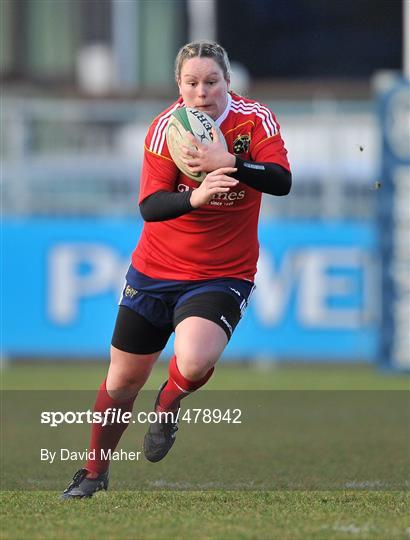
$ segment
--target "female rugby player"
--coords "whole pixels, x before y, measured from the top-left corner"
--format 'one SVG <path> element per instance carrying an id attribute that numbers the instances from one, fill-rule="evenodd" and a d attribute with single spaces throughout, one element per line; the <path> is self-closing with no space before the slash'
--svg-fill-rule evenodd
<path id="1" fill-rule="evenodd" d="M 174 355 L 169 362 L 169 379 L 161 386 L 154 408 L 159 413 L 169 413 L 150 426 L 144 440 L 144 454 L 148 460 L 155 462 L 163 459 L 173 445 L 178 427 L 177 414 L 181 399 L 203 386 L 209 379 L 246 307 L 252 290 L 258 256 L 257 229 L 262 193 L 280 196 L 289 194 L 291 186 L 291 174 L 286 152 L 276 117 L 265 105 L 230 92 L 230 67 L 226 51 L 215 42 L 198 42 L 185 45 L 177 54 L 175 75 L 180 97 L 153 120 L 146 136 L 139 205 L 145 223 L 128 271 L 113 335 L 108 373 L 98 392 L 94 411 L 104 414 L 109 408 L 131 413 L 135 398 L 147 380 L 153 367 L 171 335 L 175 331 Z M 197 143 L 181 147 L 182 158 L 191 171 L 209 173 L 200 185 L 179 171 L 170 156 L 165 137 L 168 121 L 173 111 L 186 105 L 208 114 L 220 128 L 226 140 L 228 151 L 216 136 L 212 145 Z M 109 451 L 115 449 L 128 422 L 116 422 L 106 425 L 93 423 L 89 451 L 90 458 L 63 494 L 63 498 L 91 497 L 96 491 L 108 488 Z"/>

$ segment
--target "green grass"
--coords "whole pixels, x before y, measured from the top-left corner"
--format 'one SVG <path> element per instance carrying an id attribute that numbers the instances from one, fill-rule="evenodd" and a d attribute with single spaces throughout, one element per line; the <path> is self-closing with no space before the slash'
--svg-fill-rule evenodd
<path id="1" fill-rule="evenodd" d="M 88 425 L 75 432 L 64 427 L 57 432 L 38 427 L 38 408 L 47 405 L 51 411 L 59 404 L 62 410 L 70 410 L 70 399 L 78 400 L 78 410 L 86 408 L 105 374 L 107 365 L 103 363 L 41 363 L 11 363 L 2 371 L 2 388 L 12 390 L 3 399 L 5 424 L 2 435 L 4 445 L 2 471 L 6 491 L 2 492 L 2 539 L 160 539 L 194 540 L 241 539 L 318 540 L 410 538 L 408 458 L 403 457 L 403 449 L 408 443 L 406 395 L 399 391 L 409 389 L 409 376 L 381 373 L 368 366 L 281 365 L 251 369 L 245 365 L 219 366 L 207 389 L 190 398 L 192 407 L 220 400 L 241 399 L 249 421 L 234 429 L 230 426 L 208 427 L 182 426 L 175 449 L 165 461 L 154 465 L 147 462 L 112 464 L 111 490 L 86 501 L 59 501 L 59 494 L 77 467 L 72 462 L 54 466 L 41 463 L 32 450 L 48 430 L 51 437 L 64 447 L 74 440 L 84 447 L 88 438 Z M 127 429 L 121 448 L 136 450 L 146 428 L 139 426 Z M 166 376 L 166 365 L 157 364 L 146 389 L 156 389 Z M 141 402 L 152 402 L 152 392 L 141 396 Z M 351 488 L 346 487 L 348 478 L 356 478 Z M 267 423 L 273 414 L 274 421 L 267 431 Z M 325 390 L 351 390 L 355 392 L 329 392 Z M 261 392 L 264 390 L 283 390 L 292 392 Z M 322 390 L 308 394 L 303 390 Z"/>
<path id="2" fill-rule="evenodd" d="M 407 493 L 351 492 L 338 493 L 330 492 L 183 492 L 149 493 L 127 492 L 103 494 L 87 501 L 72 501 L 64 503 L 57 500 L 55 493 L 44 492 L 32 493 L 12 493 L 4 492 L 2 496 L 4 539 L 98 539 L 128 539 L 167 540 L 174 538 L 179 540 L 274 539 L 286 540 L 327 539 L 335 540 L 352 538 L 367 539 L 409 539 L 408 506 L 410 501 Z"/>

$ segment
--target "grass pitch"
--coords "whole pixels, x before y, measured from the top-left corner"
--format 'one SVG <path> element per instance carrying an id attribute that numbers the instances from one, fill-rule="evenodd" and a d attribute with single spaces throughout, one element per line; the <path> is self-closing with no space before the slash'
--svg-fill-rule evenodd
<path id="1" fill-rule="evenodd" d="M 409 499 L 407 493 L 351 492 L 219 492 L 164 492 L 160 493 L 114 492 L 96 496 L 90 500 L 58 502 L 55 492 L 19 493 L 2 493 L 2 504 L 4 511 L 3 528 L 3 538 L 59 539 L 107 539 L 186 540 L 201 539 L 205 540 L 277 539 L 284 540 L 329 539 L 335 540 L 352 538 L 384 540 L 409 537 L 408 507 Z"/>
<path id="2" fill-rule="evenodd" d="M 408 473 L 398 474 L 406 465 L 386 455 L 392 450 L 380 447 L 389 437 L 377 441 L 367 437 L 366 432 L 371 436 L 375 431 L 369 424 L 373 415 L 363 416 L 363 449 L 374 458 L 380 450 L 380 458 L 372 483 L 358 483 L 354 487 L 324 488 L 355 462 L 357 449 L 348 442 L 343 449 L 337 437 L 346 420 L 340 411 L 334 431 L 334 460 L 325 467 L 329 478 L 318 480 L 323 489 L 310 489 L 286 488 L 286 478 L 291 475 L 314 439 L 305 439 L 306 448 L 299 454 L 283 451 L 287 443 L 290 450 L 294 432 L 286 433 L 269 448 L 269 452 L 283 449 L 276 457 L 275 469 L 282 466 L 284 483 L 280 486 L 275 479 L 262 479 L 259 489 L 248 487 L 232 489 L 232 479 L 219 461 L 219 478 L 221 486 L 214 490 L 211 485 L 200 491 L 183 483 L 157 483 L 155 488 L 147 488 L 150 478 L 159 478 L 166 473 L 177 475 L 183 466 L 185 476 L 205 479 L 216 472 L 205 469 L 224 457 L 216 438 L 203 445 L 191 425 L 180 432 L 179 451 L 191 440 L 181 462 L 177 462 L 175 453 L 158 465 L 122 463 L 112 467 L 112 490 L 85 501 L 59 502 L 57 489 L 63 489 L 77 468 L 70 463 L 61 468 L 61 486 L 49 490 L 46 483 L 41 488 L 35 483 L 37 462 L 18 461 L 18 447 L 13 451 L 17 458 L 3 462 L 2 475 L 16 481 L 17 488 L 2 492 L 2 538 L 65 539 L 187 539 L 191 540 L 244 539 L 377 539 L 410 538 L 409 494 L 406 489 Z M 207 387 L 199 394 L 223 389 L 263 391 L 276 390 L 292 390 L 291 396 L 305 396 L 298 391 L 315 390 L 345 390 L 366 391 L 365 396 L 384 396 L 382 391 L 389 390 L 393 398 L 409 388 L 409 380 L 407 376 L 380 373 L 367 366 L 278 366 L 272 369 L 221 365 Z M 58 365 L 43 363 L 16 363 L 4 368 L 2 380 L 4 389 L 26 392 L 33 390 L 61 391 L 90 390 L 95 391 L 105 374 L 106 366 L 99 363 L 62 363 Z M 263 474 L 263 451 L 252 463 L 245 461 L 240 465 L 250 478 Z M 251 424 L 244 432 L 238 431 L 238 444 L 245 446 L 250 439 L 258 440 L 260 429 Z M 147 387 L 156 389 L 166 376 L 166 367 L 158 364 Z M 27 445 L 35 445 L 39 431 L 36 422 L 26 426 Z M 387 418 L 395 440 L 403 430 L 392 416 Z M 301 407 L 295 407 L 284 419 L 283 426 L 297 419 Z M 318 422 L 305 426 L 308 433 L 328 417 L 325 410 Z M 326 402 L 325 391 L 313 395 L 331 408 L 335 401 Z M 127 431 L 123 446 L 132 448 L 135 443 Z M 375 411 L 376 403 L 365 401 L 360 412 L 367 408 Z M 380 483 L 380 477 L 395 479 L 396 484 Z M 356 463 L 358 476 L 367 463 Z M 312 470 L 316 475 L 321 469 L 319 460 Z M 88 426 L 84 426 L 81 438 L 87 437 Z M 374 426 L 378 421 L 384 406 L 377 412 Z M 307 485 L 314 485 L 310 477 L 304 480 Z M 405 428 L 403 438 L 409 435 Z M 327 408 L 322 404 L 319 411 Z"/>

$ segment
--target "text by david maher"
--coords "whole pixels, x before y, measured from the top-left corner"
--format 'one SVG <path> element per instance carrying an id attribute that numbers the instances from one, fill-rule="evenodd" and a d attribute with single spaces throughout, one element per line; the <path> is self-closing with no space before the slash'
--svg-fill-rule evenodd
<path id="1" fill-rule="evenodd" d="M 62 448 L 58 450 L 50 450 L 43 447 L 40 451 L 40 460 L 45 461 L 51 464 L 56 460 L 65 461 L 85 461 L 97 459 L 115 461 L 139 461 L 142 452 L 138 451 L 113 450 L 109 449 L 102 449 L 98 452 L 95 450 L 73 451 L 66 448 Z"/>

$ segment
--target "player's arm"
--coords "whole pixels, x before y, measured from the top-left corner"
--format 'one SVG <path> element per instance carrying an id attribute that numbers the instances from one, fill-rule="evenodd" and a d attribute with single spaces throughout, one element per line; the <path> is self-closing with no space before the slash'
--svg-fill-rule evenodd
<path id="1" fill-rule="evenodd" d="M 223 150 L 225 162 L 229 164 L 229 160 L 233 161 L 236 172 L 232 174 L 232 177 L 260 192 L 280 196 L 286 195 L 290 193 L 292 182 L 292 176 L 290 171 L 278 164 L 271 162 L 263 162 L 247 161 L 231 154 L 225 150 Z M 203 159 L 201 154 L 202 148 L 198 150 L 188 150 L 193 157 L 185 162 L 193 172 L 199 172 L 206 170 L 202 162 Z M 213 145 L 204 146 L 203 153 L 210 154 L 209 148 Z M 197 162 L 201 162 L 200 166 Z"/>
<path id="2" fill-rule="evenodd" d="M 208 174 L 198 188 L 176 193 L 163 190 L 156 191 L 145 198 L 139 204 L 141 215 L 145 221 L 164 221 L 176 218 L 209 203 L 215 194 L 227 192 L 238 184 L 237 180 L 228 175 L 235 173 L 237 169 L 230 167 L 218 169 Z"/>
<path id="3" fill-rule="evenodd" d="M 174 192 L 174 187 L 177 176 L 177 168 L 170 156 L 166 144 L 162 148 L 158 149 L 158 136 L 155 129 L 155 122 L 150 128 L 145 143 L 145 148 L 141 179 L 139 203 L 140 212 L 143 219 L 148 222 L 160 221 L 164 221 L 176 218 L 193 210 L 190 200 L 192 189 L 184 192 Z M 152 150 L 161 151 L 160 155 Z"/>
<path id="4" fill-rule="evenodd" d="M 292 177 L 289 164 L 287 157 L 287 152 L 280 131 L 280 127 L 275 116 L 269 109 L 262 105 L 259 106 L 263 112 L 264 120 L 263 122 L 259 116 L 255 117 L 255 127 L 252 133 L 249 155 L 249 160 L 244 160 L 236 156 L 235 166 L 239 169 L 234 176 L 244 183 L 261 192 L 273 195 L 281 196 L 289 194 L 292 184 Z"/>
<path id="5" fill-rule="evenodd" d="M 275 162 L 246 161 L 239 158 L 228 152 L 221 143 L 217 132 L 213 129 L 214 142 L 211 144 L 202 144 L 195 140 L 191 134 L 187 135 L 192 147 L 182 146 L 182 161 L 194 172 L 211 171 L 218 167 L 234 167 L 238 170 L 231 176 L 237 180 L 261 192 L 278 196 L 287 195 L 290 191 L 292 183 L 292 176 L 290 171 Z"/>
<path id="6" fill-rule="evenodd" d="M 170 192 L 163 190 L 158 191 L 145 198 L 139 205 L 140 211 L 143 218 L 146 222 L 163 221 L 174 219 L 194 210 L 194 207 L 190 204 L 190 199 L 193 189 L 182 192 Z"/>
<path id="7" fill-rule="evenodd" d="M 290 193 L 292 182 L 292 173 L 280 165 L 273 163 L 265 162 L 267 163 L 249 161 L 243 160 L 236 156 L 235 168 L 237 168 L 237 172 L 233 174 L 234 178 L 260 192 L 280 196 L 286 195 Z"/>

